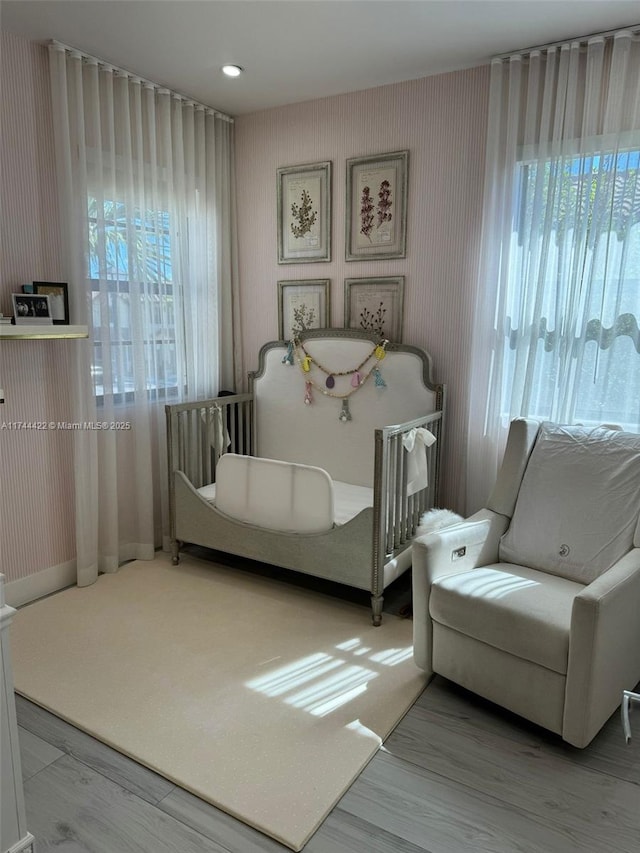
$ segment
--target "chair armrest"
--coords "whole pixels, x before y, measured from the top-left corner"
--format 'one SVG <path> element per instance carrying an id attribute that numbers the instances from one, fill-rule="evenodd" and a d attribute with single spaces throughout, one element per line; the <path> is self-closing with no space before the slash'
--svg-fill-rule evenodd
<path id="1" fill-rule="evenodd" d="M 585 747 L 620 704 L 624 689 L 633 689 L 640 677 L 640 547 L 628 553 L 575 597 L 572 612 L 563 729 L 563 738 L 577 747 Z"/>
<path id="2" fill-rule="evenodd" d="M 432 629 L 429 611 L 430 588 L 435 579 L 446 575 L 464 572 L 497 561 L 499 539 L 508 525 L 510 519 L 484 508 L 463 522 L 415 538 L 412 545 L 412 581 L 414 660 L 421 669 L 432 673 L 431 658 Z"/>

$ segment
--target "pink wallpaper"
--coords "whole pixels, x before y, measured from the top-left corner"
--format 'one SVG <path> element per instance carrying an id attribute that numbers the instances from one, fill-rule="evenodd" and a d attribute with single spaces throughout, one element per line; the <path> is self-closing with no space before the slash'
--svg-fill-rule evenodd
<path id="1" fill-rule="evenodd" d="M 277 280 L 331 278 L 332 325 L 342 326 L 344 279 L 365 276 L 405 275 L 404 342 L 421 346 L 433 355 L 435 379 L 448 385 L 448 401 L 443 504 L 461 512 L 464 508 L 464 476 L 472 298 L 479 250 L 489 72 L 483 67 L 255 113 L 236 119 L 236 149 L 244 371 L 257 367 L 257 355 L 261 343 L 277 337 Z M 345 182 L 347 158 L 409 149 L 407 253 L 406 259 L 345 262 Z M 278 167 L 323 161 L 333 162 L 333 217 L 332 262 L 277 265 L 276 209 L 276 171 Z"/>
<path id="2" fill-rule="evenodd" d="M 18 422 L 42 423 L 69 420 L 69 390 L 66 378 L 69 372 L 72 341 L 0 341 L 0 384 L 7 400 L 0 408 L 0 569 L 9 582 L 75 558 L 71 436 L 69 432 L 11 427 Z M 64 280 L 60 247 L 46 48 L 2 32 L 0 49 L 0 125 L 2 132 L 0 151 L 0 312 L 12 314 L 10 293 L 20 290 L 22 283 L 38 280 Z"/>

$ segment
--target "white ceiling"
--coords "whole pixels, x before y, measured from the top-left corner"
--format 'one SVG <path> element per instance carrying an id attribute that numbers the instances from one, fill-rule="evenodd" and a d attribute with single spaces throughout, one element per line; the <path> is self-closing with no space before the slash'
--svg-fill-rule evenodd
<path id="1" fill-rule="evenodd" d="M 422 0 L 153 0 L 1 0 L 0 7 L 1 28 L 34 41 L 57 39 L 234 116 L 285 104 L 374 87 L 486 63 L 495 54 L 640 23 L 639 0 Z M 218 71 L 223 63 L 236 63 L 247 69 L 242 77 L 231 81 Z"/>

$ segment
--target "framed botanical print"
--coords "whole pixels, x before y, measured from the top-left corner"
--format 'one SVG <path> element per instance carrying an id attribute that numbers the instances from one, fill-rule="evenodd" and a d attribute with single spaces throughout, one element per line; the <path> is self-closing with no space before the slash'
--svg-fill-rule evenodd
<path id="1" fill-rule="evenodd" d="M 401 343 L 403 323 L 404 275 L 393 277 L 359 278 L 345 279 L 345 310 L 344 327 L 373 333 L 376 337 L 396 343 Z"/>
<path id="2" fill-rule="evenodd" d="M 297 333 L 310 329 L 325 328 L 329 326 L 330 308 L 330 279 L 317 279 L 314 280 L 278 281 L 278 287 L 279 298 L 278 305 L 278 334 L 280 340 L 288 340 L 295 337 Z"/>
<path id="3" fill-rule="evenodd" d="M 408 150 L 368 157 L 347 160 L 345 257 L 346 261 L 397 258 L 406 257 L 406 227 L 408 160 Z"/>
<path id="4" fill-rule="evenodd" d="M 279 168 L 277 174 L 278 264 L 331 261 L 331 161 L 321 163 Z"/>

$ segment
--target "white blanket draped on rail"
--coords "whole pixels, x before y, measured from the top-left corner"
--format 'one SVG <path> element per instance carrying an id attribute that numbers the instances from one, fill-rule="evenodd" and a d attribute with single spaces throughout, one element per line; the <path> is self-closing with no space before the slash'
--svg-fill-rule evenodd
<path id="1" fill-rule="evenodd" d="M 436 442 L 436 438 L 427 428 L 414 428 L 405 434 L 402 439 L 403 446 L 407 452 L 407 495 L 409 496 L 428 486 L 428 473 L 427 448 Z"/>

